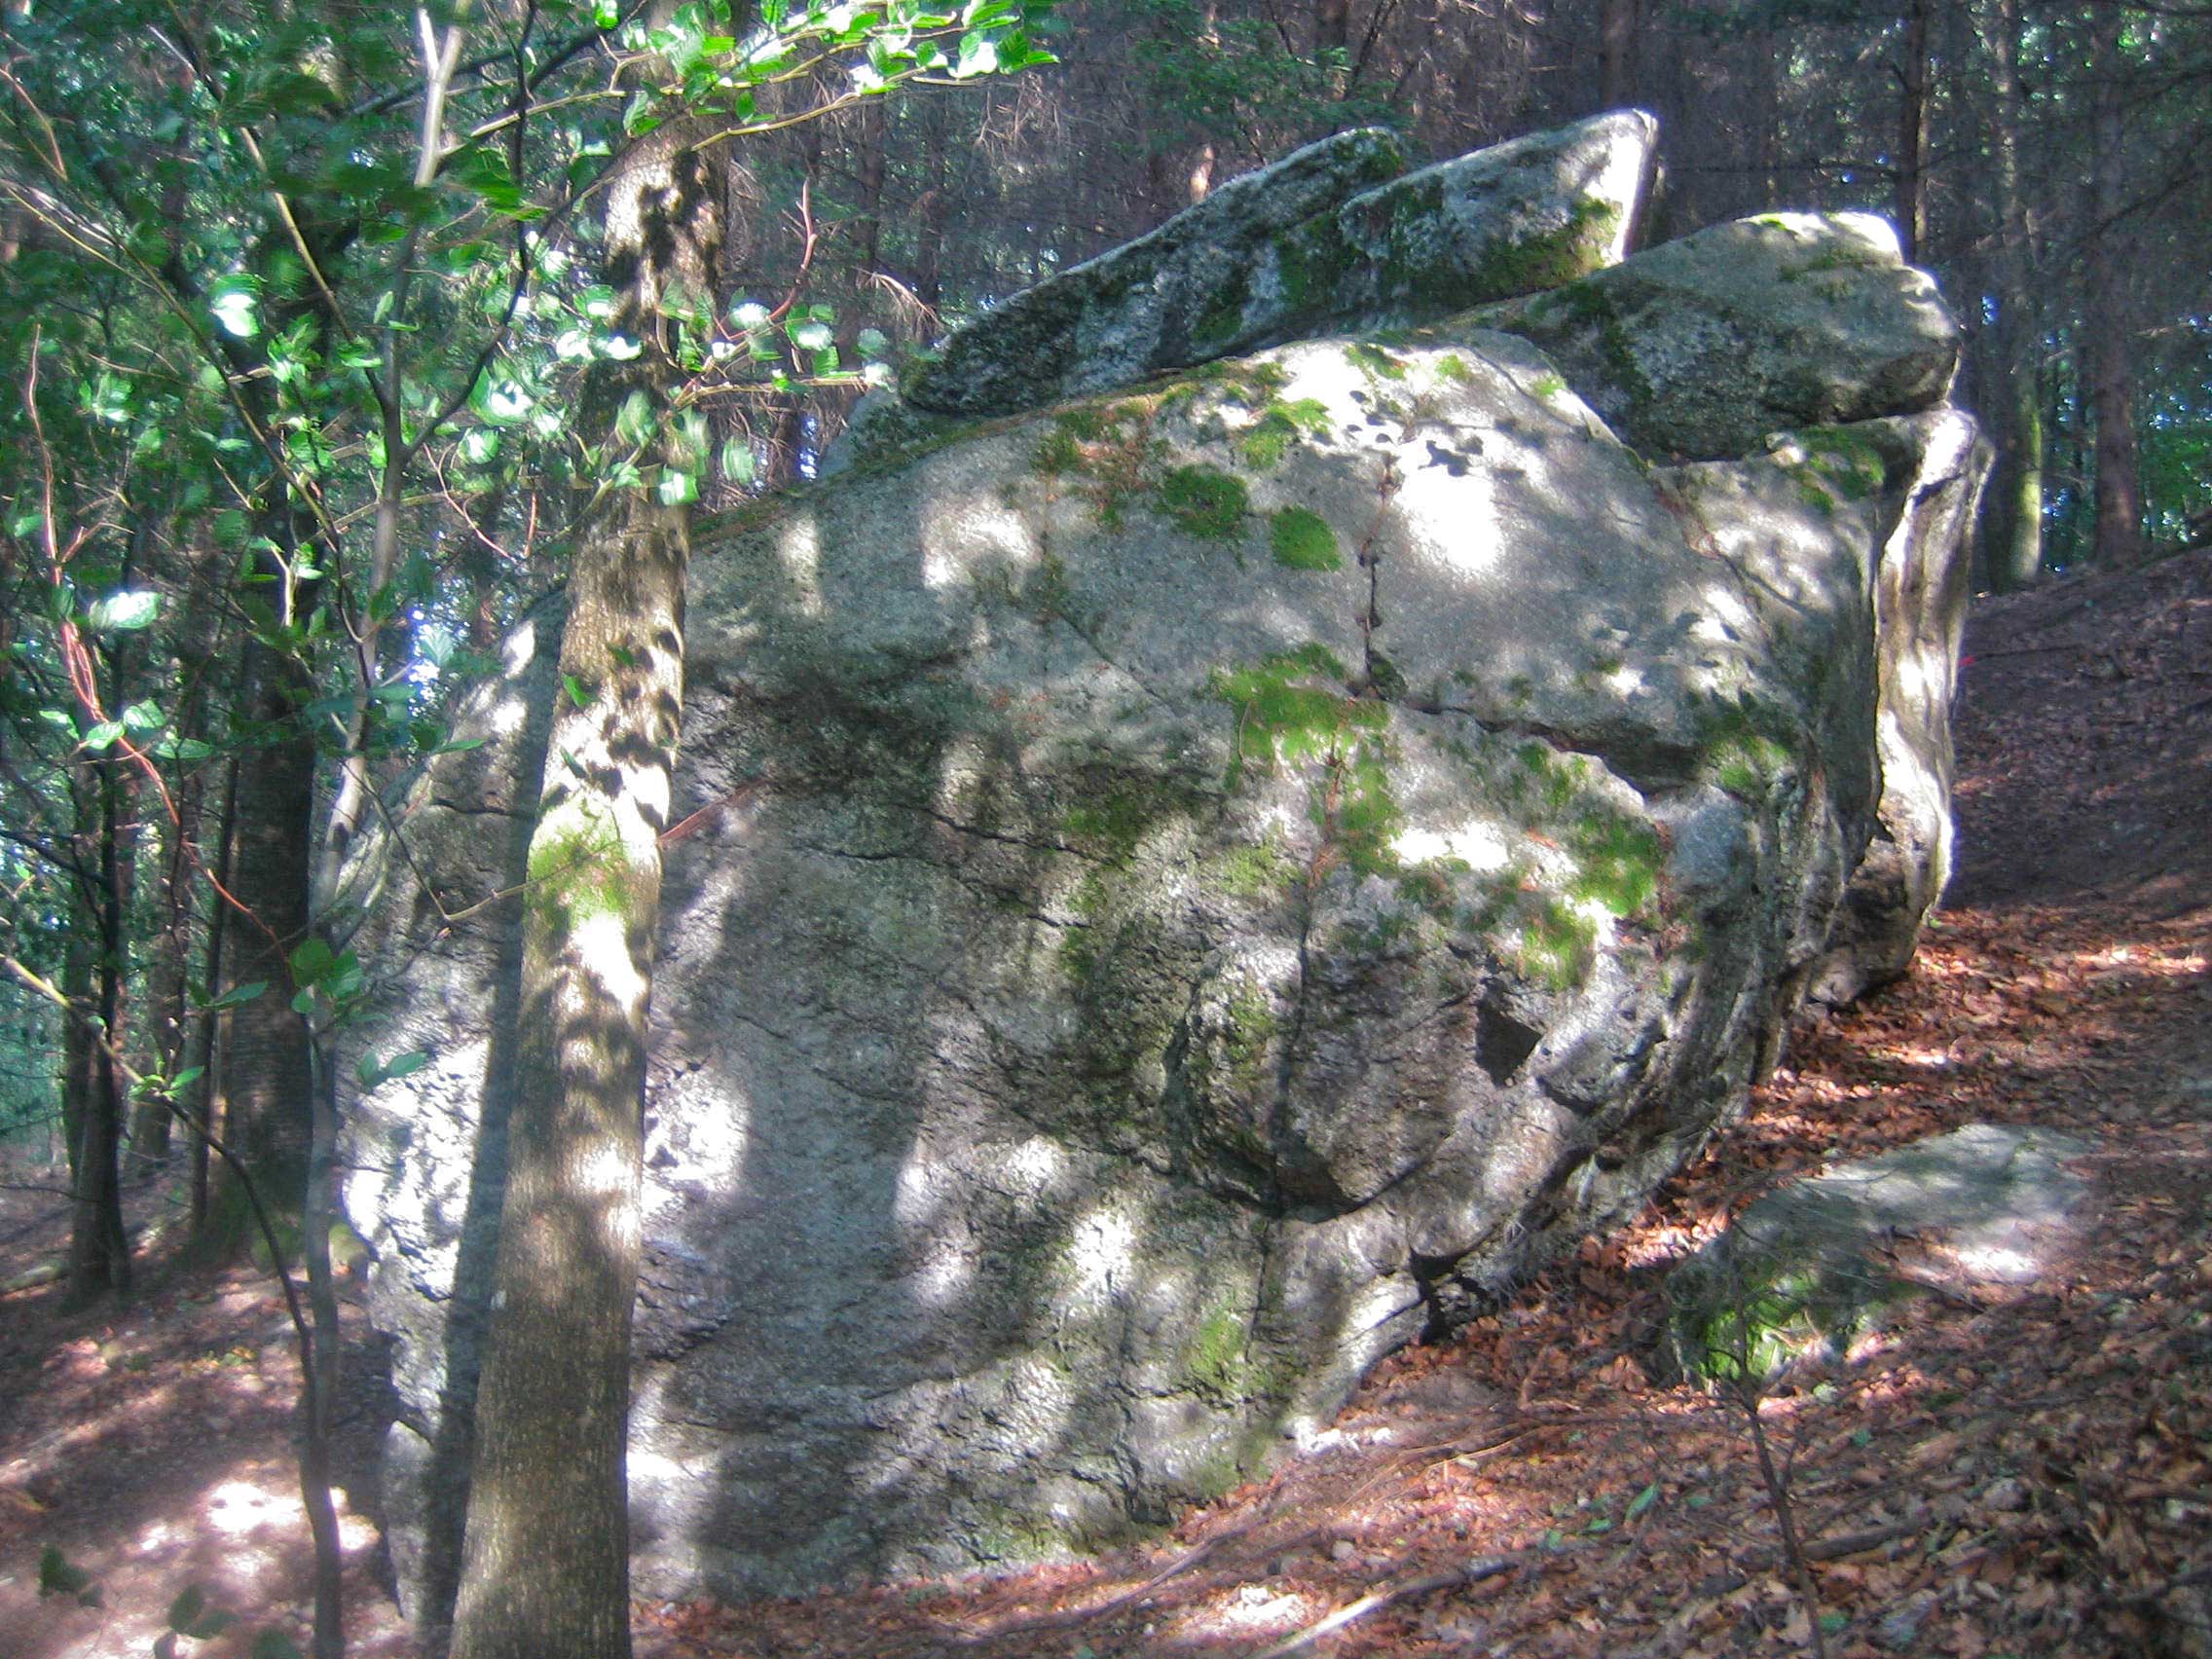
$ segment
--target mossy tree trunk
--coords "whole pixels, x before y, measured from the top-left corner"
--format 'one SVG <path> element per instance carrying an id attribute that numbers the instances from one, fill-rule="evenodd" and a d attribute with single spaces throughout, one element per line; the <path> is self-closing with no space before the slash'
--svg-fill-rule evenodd
<path id="1" fill-rule="evenodd" d="M 626 1462 L 630 1326 L 640 1254 L 641 1104 L 661 869 L 658 838 L 667 824 L 682 702 L 687 509 L 660 504 L 649 464 L 646 489 L 620 491 L 586 524 L 575 553 L 540 815 L 530 852 L 514 1108 L 489 1341 L 477 1394 L 471 1487 L 452 1651 L 456 1659 L 624 1659 L 630 1650 Z M 607 198 L 608 276 L 623 308 L 613 326 L 648 347 L 642 357 L 595 387 L 585 418 L 605 433 L 615 408 L 641 390 L 657 399 L 675 379 L 660 301 L 675 288 L 709 295 L 720 227 L 717 181 L 688 123 L 662 129 L 627 164 Z"/>

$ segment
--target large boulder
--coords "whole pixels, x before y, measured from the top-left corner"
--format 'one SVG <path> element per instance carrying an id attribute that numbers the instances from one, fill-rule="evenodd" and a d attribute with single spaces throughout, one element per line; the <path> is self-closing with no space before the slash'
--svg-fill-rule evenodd
<path id="1" fill-rule="evenodd" d="M 1645 113 L 1625 110 L 1485 150 L 1401 177 L 1404 157 L 1390 134 L 1371 129 L 1339 134 L 1232 182 L 1145 237 L 1025 290 L 953 334 L 939 357 L 908 376 L 903 399 L 917 409 L 959 415 L 1016 413 L 1301 336 L 1412 322 L 1554 286 L 1621 258 L 1650 173 L 1657 124 Z"/>
<path id="2" fill-rule="evenodd" d="M 832 485 L 733 513 L 696 537 L 682 772 L 669 850 L 647 1116 L 647 1265 L 639 1304 L 631 1477 L 639 1582 L 647 1593 L 747 1595 L 1035 1557 L 1114 1538 L 1235 1483 L 1327 1419 L 1382 1353 L 1479 1310 L 1590 1230 L 1625 1215 L 1737 1109 L 1815 971 L 1883 799 L 1877 580 L 1899 535 L 1939 586 L 1960 557 L 1957 518 L 1918 511 L 1959 421 L 1917 398 L 1677 464 L 1626 445 L 1558 361 L 1474 317 L 1400 341 L 1327 337 L 873 455 Z M 426 1050 L 429 1065 L 349 1103 L 346 1203 L 377 1253 L 370 1295 L 406 1409 L 389 1446 L 394 1559 L 413 1607 L 433 1614 L 453 1543 L 498 1191 L 514 983 L 512 898 L 541 750 L 556 616 L 544 614 L 463 715 L 486 747 L 443 759 L 411 786 L 405 847 L 372 835 L 350 864 L 372 1002 L 347 1040 L 364 1052 Z"/>

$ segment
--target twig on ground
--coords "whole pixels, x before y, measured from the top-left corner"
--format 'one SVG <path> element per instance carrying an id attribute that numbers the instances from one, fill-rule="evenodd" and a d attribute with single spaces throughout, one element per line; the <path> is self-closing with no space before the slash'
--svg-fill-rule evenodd
<path id="1" fill-rule="evenodd" d="M 1522 1563 L 1528 1552 L 1482 1558 L 1452 1569 L 1427 1574 L 1374 1591 L 1317 1622 L 1250 1654 L 1244 1659 L 1284 1659 L 1357 1620 L 1395 1604 L 1449 1588 L 1471 1586 L 1507 1572 Z"/>
<path id="2" fill-rule="evenodd" d="M 1811 1575 L 1808 1558 L 1799 1540 L 1786 1478 L 1776 1467 L 1760 1413 L 1761 1390 L 1750 1381 L 1748 1363 L 1739 1373 L 1739 1383 L 1731 1393 L 1745 1414 L 1766 1492 L 1777 1518 L 1787 1561 L 1808 1619 L 1810 1647 L 1816 1659 L 1826 1659 L 1819 1591 Z"/>

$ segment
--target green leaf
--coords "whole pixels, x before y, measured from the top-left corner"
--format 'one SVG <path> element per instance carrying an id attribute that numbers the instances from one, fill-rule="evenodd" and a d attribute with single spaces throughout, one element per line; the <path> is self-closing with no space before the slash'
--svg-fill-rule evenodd
<path id="1" fill-rule="evenodd" d="M 240 273 L 219 278 L 213 285 L 209 300 L 209 310 L 225 332 L 239 339 L 253 338 L 259 331 L 260 279 Z"/>
<path id="2" fill-rule="evenodd" d="M 578 709 L 588 708 L 594 700 L 594 693 L 588 688 L 573 674 L 563 674 L 562 681 L 565 689 L 572 705 Z"/>
<path id="3" fill-rule="evenodd" d="M 631 390 L 616 416 L 615 432 L 620 441 L 634 448 L 643 446 L 650 437 L 653 424 L 652 402 L 647 393 L 643 388 Z"/>
<path id="4" fill-rule="evenodd" d="M 411 1075 L 425 1068 L 430 1062 L 430 1055 L 424 1051 L 412 1051 L 397 1055 L 387 1061 L 379 1062 L 373 1056 L 364 1054 L 357 1066 L 357 1074 L 363 1089 L 375 1088 L 384 1082 Z"/>
<path id="5" fill-rule="evenodd" d="M 723 443 L 720 453 L 721 472 L 725 478 L 744 487 L 751 487 L 756 474 L 756 458 L 749 438 L 733 435 Z"/>
<path id="6" fill-rule="evenodd" d="M 294 949 L 287 964 L 296 986 L 307 987 L 316 984 L 330 974 L 337 960 L 336 954 L 325 940 L 311 937 Z"/>
<path id="7" fill-rule="evenodd" d="M 121 721 L 109 720 L 97 723 L 85 733 L 80 745 L 87 753 L 98 753 L 104 751 L 123 735 L 124 728 Z"/>
<path id="8" fill-rule="evenodd" d="M 1631 1502 L 1626 1511 L 1626 1519 L 1634 1522 L 1655 1503 L 1659 1495 L 1659 1488 L 1655 1482 L 1643 1488 Z"/>
<path id="9" fill-rule="evenodd" d="M 86 610 L 85 626 L 97 631 L 112 632 L 136 631 L 150 626 L 159 616 L 162 606 L 162 595 L 149 590 L 120 590 L 92 603 Z"/>
<path id="10" fill-rule="evenodd" d="M 42 1598 L 52 1595 L 81 1595 L 91 1584 L 91 1575 L 70 1564 L 57 1546 L 48 1544 L 42 1549 L 39 1561 L 39 1593 Z"/>
<path id="11" fill-rule="evenodd" d="M 159 729 L 166 722 L 166 716 L 157 703 L 149 698 L 128 707 L 123 713 L 122 721 L 126 729 L 133 733 Z"/>
<path id="12" fill-rule="evenodd" d="M 664 467 L 661 472 L 657 493 L 659 500 L 666 506 L 680 506 L 691 504 L 698 499 L 696 474 L 674 467 Z"/>
<path id="13" fill-rule="evenodd" d="M 861 330 L 856 339 L 857 348 L 864 359 L 873 360 L 882 358 L 888 353 L 891 344 L 889 338 L 877 328 L 869 327 Z"/>
<path id="14" fill-rule="evenodd" d="M 211 1012 L 243 1005 L 261 997 L 269 987 L 265 979 L 235 984 L 212 999 L 198 1003 L 203 1011 Z"/>
<path id="15" fill-rule="evenodd" d="M 995 39 L 979 33 L 970 33 L 963 36 L 952 74 L 955 79 L 966 79 L 996 73 L 999 68 L 998 43 Z"/>

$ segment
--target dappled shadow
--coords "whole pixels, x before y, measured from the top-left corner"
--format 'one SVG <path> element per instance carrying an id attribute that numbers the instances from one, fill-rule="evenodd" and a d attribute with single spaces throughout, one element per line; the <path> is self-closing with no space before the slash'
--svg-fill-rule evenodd
<path id="1" fill-rule="evenodd" d="M 289 1321 L 272 1282 L 252 1270 L 181 1273 L 164 1253 L 145 1263 L 143 1293 L 127 1305 L 68 1312 L 52 1294 L 18 1293 L 0 1304 L 8 1338 L 0 1347 L 0 1395 L 9 1405 L 0 1435 L 0 1650 L 15 1659 L 95 1659 L 147 1652 L 173 1598 L 193 1584 L 250 1630 L 273 1624 L 304 1643 L 312 1588 L 312 1548 L 287 1448 L 295 1419 L 298 1376 Z M 334 1467 L 355 1652 L 386 1655 L 406 1651 L 394 1610 L 379 1590 L 381 1553 L 374 1528 L 376 1444 L 391 1413 L 381 1346 L 370 1337 L 349 1286 Z M 39 1553 L 50 1544 L 97 1590 L 98 1605 L 39 1594 Z"/>
<path id="2" fill-rule="evenodd" d="M 1911 977 L 1858 1011 L 1802 1024 L 1791 1056 L 1731 1136 L 1667 1186 L 1640 1222 L 1547 1272 L 1512 1303 L 1449 1341 L 1385 1361 L 1311 1456 L 1181 1523 L 1172 1543 L 994 1579 L 911 1584 L 723 1613 L 702 1604 L 658 1625 L 660 1655 L 699 1653 L 736 1625 L 758 1659 L 795 1659 L 829 1637 L 846 1659 L 881 1659 L 949 1646 L 981 1659 L 1022 1659 L 1047 1647 L 1241 1659 L 1344 1608 L 1375 1606 L 1335 1640 L 1344 1655 L 1512 1650 L 1593 1655 L 1802 1640 L 1802 1618 L 1740 1410 L 1692 1386 L 1653 1384 L 1665 1272 L 1761 1191 L 1831 1158 L 1870 1154 L 1980 1120 L 2063 1126 L 2094 1148 L 2075 1165 L 2095 1191 L 2083 1243 L 2024 1283 L 1967 1279 L 1891 1314 L 1880 1334 L 1789 1375 L 1763 1408 L 1835 1641 L 1866 1641 L 1880 1627 L 1913 1650 L 2029 1650 L 2081 1658 L 2201 1640 L 2203 1606 L 2186 1587 L 2204 1561 L 2201 1497 L 2191 1485 L 2191 1439 L 2212 1429 L 2212 1407 L 2180 1382 L 2199 1364 L 2212 1286 L 2198 1268 L 2212 1161 L 2212 1042 L 2200 1013 L 2212 976 L 2200 944 L 2212 908 L 2170 923 L 2090 907 L 2048 906 L 2020 917 L 1953 912 Z M 1503 1556 L 1508 1569 L 1476 1586 L 1443 1582 L 1453 1571 Z"/>

